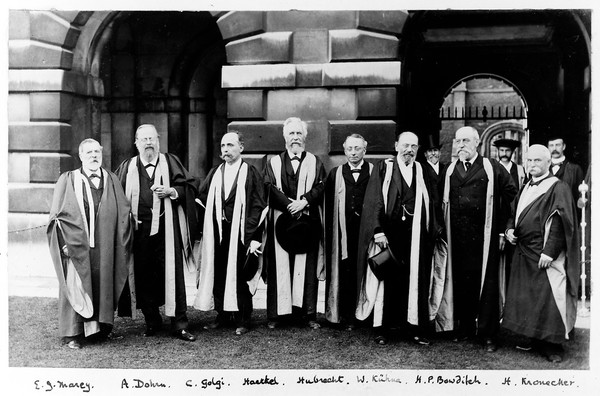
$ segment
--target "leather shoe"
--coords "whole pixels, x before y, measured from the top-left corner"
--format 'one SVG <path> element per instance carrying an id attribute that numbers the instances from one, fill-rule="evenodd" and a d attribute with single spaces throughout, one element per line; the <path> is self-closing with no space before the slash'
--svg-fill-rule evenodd
<path id="1" fill-rule="evenodd" d="M 307 322 L 307 326 L 312 329 L 314 330 L 322 328 L 321 327 L 321 326 L 318 322 L 314 320 L 311 320 Z"/>
<path id="2" fill-rule="evenodd" d="M 550 354 L 548 355 L 547 356 L 547 360 L 553 363 L 558 363 L 562 362 L 562 358 L 560 355 L 556 354 Z"/>
<path id="3" fill-rule="evenodd" d="M 75 340 L 71 340 L 65 344 L 69 349 L 81 349 L 81 345 L 79 341 Z"/>
<path id="4" fill-rule="evenodd" d="M 279 327 L 279 323 L 276 321 L 269 321 L 267 325 L 268 328 L 271 329 L 277 329 L 275 328 Z"/>
<path id="5" fill-rule="evenodd" d="M 242 326 L 235 329 L 235 335 L 241 335 L 245 334 L 250 330 L 246 327 Z"/>
<path id="6" fill-rule="evenodd" d="M 374 340 L 378 345 L 386 345 L 388 342 L 387 338 L 385 336 L 381 335 L 377 336 L 376 336 Z"/>
<path id="7" fill-rule="evenodd" d="M 421 337 L 415 336 L 412 338 L 412 342 L 418 345 L 420 345 L 427 346 L 431 344 L 431 341 L 424 337 Z"/>
<path id="8" fill-rule="evenodd" d="M 186 341 L 195 341 L 196 339 L 196 337 L 185 329 L 182 329 L 175 332 L 175 336 L 180 339 Z"/>
<path id="9" fill-rule="evenodd" d="M 488 338 L 485 342 L 485 348 L 486 352 L 494 352 L 497 350 L 497 346 L 493 340 L 489 339 Z"/>

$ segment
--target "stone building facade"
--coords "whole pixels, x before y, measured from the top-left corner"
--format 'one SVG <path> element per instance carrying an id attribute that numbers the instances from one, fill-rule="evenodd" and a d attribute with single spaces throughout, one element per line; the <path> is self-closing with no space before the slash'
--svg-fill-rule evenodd
<path id="1" fill-rule="evenodd" d="M 308 150 L 320 156 L 329 169 L 343 160 L 341 143 L 349 133 L 360 133 L 369 141 L 369 155 L 379 157 L 392 153 L 396 132 L 411 129 L 421 136 L 440 133 L 439 111 L 450 88 L 469 75 L 483 72 L 502 76 L 519 88 L 527 103 L 531 143 L 542 142 L 554 132 L 569 135 L 569 155 L 586 168 L 589 161 L 591 76 L 590 45 L 590 10 L 518 11 L 364 11 L 199 11 L 195 12 L 15 10 L 9 11 L 8 132 L 9 231 L 38 227 L 37 232 L 9 234 L 9 242 L 26 244 L 42 239 L 55 181 L 60 173 L 78 167 L 77 143 L 88 136 L 98 139 L 104 148 L 105 167 L 113 169 L 124 159 L 135 154 L 134 131 L 140 123 L 154 123 L 161 133 L 161 148 L 177 154 L 199 180 L 218 160 L 218 141 L 227 130 L 242 130 L 246 138 L 244 157 L 260 166 L 266 157 L 283 149 L 281 125 L 285 118 L 296 115 L 309 122 Z"/>

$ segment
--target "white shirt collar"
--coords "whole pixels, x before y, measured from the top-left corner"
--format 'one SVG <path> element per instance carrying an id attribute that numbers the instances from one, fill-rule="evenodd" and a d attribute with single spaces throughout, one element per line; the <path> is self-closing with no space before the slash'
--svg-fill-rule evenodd
<path id="1" fill-rule="evenodd" d="M 401 169 L 403 168 L 406 169 L 412 169 L 412 168 L 414 161 L 411 161 L 409 165 L 407 165 L 402 161 L 401 161 L 399 157 L 396 157 L 397 161 L 398 164 Z"/>
<path id="2" fill-rule="evenodd" d="M 287 150 L 287 153 L 290 159 L 295 157 L 299 157 L 297 158 L 302 159 L 303 150 L 302 152 L 301 150 L 301 152 L 297 154 L 293 154 L 290 150 Z"/>
<path id="3" fill-rule="evenodd" d="M 242 158 L 240 157 L 234 162 L 230 164 L 229 165 L 226 161 L 225 164 L 225 168 L 228 169 L 236 169 L 240 167 L 241 165 Z"/>
<path id="4" fill-rule="evenodd" d="M 348 162 L 348 164 L 351 170 L 356 169 L 361 169 L 364 163 L 364 160 L 360 160 L 362 161 L 356 166 L 353 166 L 352 164 Z"/>
<path id="5" fill-rule="evenodd" d="M 564 155 L 558 158 L 551 158 L 552 165 L 553 164 L 559 164 L 565 161 L 566 157 Z"/>
<path id="6" fill-rule="evenodd" d="M 95 174 L 101 177 L 101 171 L 99 167 L 96 171 L 93 171 L 88 169 L 82 168 L 84 174 L 88 177 L 89 177 L 93 174 Z"/>
<path id="7" fill-rule="evenodd" d="M 547 177 L 550 173 L 548 170 L 544 175 L 537 177 L 532 177 L 532 181 L 535 182 L 536 182 Z"/>
<path id="8" fill-rule="evenodd" d="M 501 165 L 503 165 L 504 166 L 506 170 L 510 172 L 510 169 L 511 171 L 513 165 L 512 161 L 509 161 L 507 166 L 504 162 L 500 161 L 499 161 Z"/>
<path id="9" fill-rule="evenodd" d="M 472 164 L 474 164 L 474 162 L 478 156 L 478 153 L 475 153 L 474 157 L 467 161 L 470 162 Z"/>
<path id="10" fill-rule="evenodd" d="M 435 164 L 428 160 L 427 161 L 434 169 L 438 170 L 439 168 L 439 161 L 436 163 Z"/>
<path id="11" fill-rule="evenodd" d="M 145 160 L 142 156 L 140 156 L 140 160 L 142 164 L 144 167 L 149 164 L 151 164 L 155 166 L 156 167 L 158 160 L 158 156 L 152 161 L 149 162 Z"/>

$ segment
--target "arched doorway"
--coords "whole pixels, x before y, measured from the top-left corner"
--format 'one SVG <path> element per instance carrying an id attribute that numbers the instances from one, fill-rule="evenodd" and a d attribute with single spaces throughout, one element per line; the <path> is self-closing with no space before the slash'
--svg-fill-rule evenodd
<path id="1" fill-rule="evenodd" d="M 104 95 L 95 111 L 95 119 L 100 121 L 101 140 L 105 150 L 105 164 L 112 169 L 116 168 L 123 160 L 136 154 L 134 136 L 137 126 L 146 123 L 154 124 L 160 132 L 161 150 L 176 154 L 193 175 L 200 178 L 204 177 L 213 162 L 212 141 L 215 131 L 225 131 L 227 122 L 225 108 L 226 95 L 221 88 L 221 68 L 226 62 L 224 43 L 214 17 L 209 12 L 123 12 L 114 14 L 101 30 L 97 32 L 98 39 L 95 46 L 98 77 L 103 81 Z"/>
<path id="2" fill-rule="evenodd" d="M 493 144 L 496 139 L 505 138 L 516 140 L 522 144 L 515 152 L 513 158 L 518 164 L 523 162 L 522 154 L 526 153 L 529 142 L 529 132 L 527 126 L 527 118 L 528 110 L 525 98 L 514 84 L 498 75 L 484 74 L 475 74 L 461 79 L 448 89 L 439 110 L 440 125 L 440 141 L 452 142 L 456 129 L 465 126 L 474 127 L 479 132 L 481 143 L 479 150 L 480 154 L 492 158 L 497 158 L 497 149 Z M 442 151 L 443 159 L 456 158 L 456 148 L 452 145 L 447 145 Z"/>

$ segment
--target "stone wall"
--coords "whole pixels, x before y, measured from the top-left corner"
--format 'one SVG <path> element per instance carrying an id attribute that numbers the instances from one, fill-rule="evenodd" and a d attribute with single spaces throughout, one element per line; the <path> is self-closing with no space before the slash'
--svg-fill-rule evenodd
<path id="1" fill-rule="evenodd" d="M 354 132 L 362 134 L 369 143 L 369 154 L 379 154 L 391 152 L 396 131 L 397 101 L 401 65 L 398 54 L 399 38 L 408 14 L 402 11 L 291 11 L 245 12 L 237 11 L 222 15 L 217 22 L 225 40 L 228 64 L 222 68 L 222 87 L 228 90 L 228 130 L 237 129 L 246 135 L 245 153 L 258 164 L 264 155 L 283 151 L 282 122 L 290 116 L 300 117 L 309 124 L 307 149 L 322 158 L 327 169 L 342 162 L 342 144 L 344 137 Z"/>

